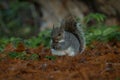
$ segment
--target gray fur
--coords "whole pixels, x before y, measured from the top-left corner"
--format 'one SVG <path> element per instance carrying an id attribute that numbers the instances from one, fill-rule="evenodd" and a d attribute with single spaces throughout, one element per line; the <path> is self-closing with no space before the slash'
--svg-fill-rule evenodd
<path id="1" fill-rule="evenodd" d="M 52 51 L 53 53 L 57 55 L 60 55 L 60 51 L 61 51 L 61 55 L 65 55 L 66 54 L 70 56 L 74 56 L 75 54 L 79 53 L 79 47 L 80 47 L 79 40 L 72 33 L 66 31 L 64 32 L 65 35 L 64 36 L 63 40 L 64 40 L 64 42 L 58 42 L 58 43 L 56 43 L 56 45 L 53 45 L 56 46 L 56 47 L 59 46 L 59 48 L 55 48 L 53 47 L 51 49 L 54 49 L 54 52 L 53 52 L 53 50 Z M 56 53 L 54 53 L 55 52 L 55 50 L 58 51 L 58 53 L 56 52 Z M 51 44 L 54 44 L 53 40 Z M 65 53 L 62 52 L 62 51 L 65 51 Z M 67 50 L 68 49 L 68 50 Z M 70 49 L 71 49 L 71 50 Z M 72 53 L 71 53 L 72 52 Z"/>
<path id="2" fill-rule="evenodd" d="M 83 31 L 79 22 L 78 22 L 74 19 L 76 18 L 70 17 L 66 19 L 65 18 L 65 22 L 64 19 L 60 27 L 53 28 L 51 36 L 52 41 L 51 44 L 51 50 L 53 54 L 58 55 L 66 55 L 66 54 L 70 56 L 73 56 L 77 54 L 78 53 L 82 53 L 84 51 L 85 47 L 85 40 Z M 62 35 L 59 35 L 60 34 Z"/>

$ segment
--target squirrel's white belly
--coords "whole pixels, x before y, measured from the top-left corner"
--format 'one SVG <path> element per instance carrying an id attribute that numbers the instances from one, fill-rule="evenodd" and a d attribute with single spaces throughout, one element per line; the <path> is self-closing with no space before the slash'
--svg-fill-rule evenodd
<path id="1" fill-rule="evenodd" d="M 64 56 L 62 55 L 74 56 L 75 54 L 74 49 L 71 47 L 70 47 L 66 50 L 59 50 L 51 49 L 53 55 Z"/>

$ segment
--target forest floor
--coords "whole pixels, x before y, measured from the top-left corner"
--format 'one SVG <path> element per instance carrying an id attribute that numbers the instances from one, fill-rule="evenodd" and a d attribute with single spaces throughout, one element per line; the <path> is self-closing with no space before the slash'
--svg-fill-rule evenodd
<path id="1" fill-rule="evenodd" d="M 86 49 L 83 53 L 83 54 L 72 57 L 66 56 L 52 56 L 50 52 L 50 49 L 47 49 L 42 46 L 38 46 L 37 48 L 26 48 L 22 43 L 18 45 L 19 46 L 15 48 L 11 43 L 6 46 L 4 50 L 0 54 L 0 80 L 120 80 L 120 42 L 113 41 L 113 42 L 104 43 L 102 42 L 94 42 L 90 45 L 86 47 Z M 38 60 L 25 60 L 14 58 L 15 59 L 11 58 L 7 55 L 10 52 L 25 52 L 28 54 L 26 55 L 34 54 L 38 54 L 39 56 Z"/>

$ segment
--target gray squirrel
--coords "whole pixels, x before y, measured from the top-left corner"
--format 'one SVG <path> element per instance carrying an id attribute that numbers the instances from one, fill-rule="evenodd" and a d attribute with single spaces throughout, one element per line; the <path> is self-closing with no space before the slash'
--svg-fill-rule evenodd
<path id="1" fill-rule="evenodd" d="M 79 53 L 82 53 L 84 51 L 85 47 L 85 39 L 83 31 L 80 23 L 78 22 L 76 17 L 74 16 L 69 16 L 69 17 L 67 16 L 62 22 L 60 26 L 61 27 L 54 27 L 54 25 L 51 33 L 51 51 L 53 55 L 64 56 L 62 55 L 74 56 Z"/>

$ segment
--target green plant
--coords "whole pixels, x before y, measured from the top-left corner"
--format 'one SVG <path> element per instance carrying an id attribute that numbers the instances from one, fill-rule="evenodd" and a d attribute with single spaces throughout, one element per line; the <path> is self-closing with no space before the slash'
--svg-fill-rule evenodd
<path id="1" fill-rule="evenodd" d="M 120 40 L 120 38 L 117 36 L 120 36 L 120 30 L 119 26 L 113 26 L 115 25 L 111 26 L 107 26 L 104 22 L 104 21 L 106 17 L 105 15 L 97 13 L 93 13 L 89 14 L 88 16 L 86 16 L 84 20 L 86 28 L 85 26 L 85 35 L 87 44 L 91 43 L 93 41 L 99 41 L 106 42 L 110 41 L 114 39 L 116 40 Z M 90 23 L 88 22 L 92 20 L 96 22 L 90 26 L 86 25 L 88 24 Z"/>
<path id="2" fill-rule="evenodd" d="M 38 60 L 39 56 L 36 54 L 31 54 L 29 57 L 30 60 Z"/>
<path id="3" fill-rule="evenodd" d="M 49 59 L 50 60 L 56 60 L 56 56 L 46 56 L 45 58 Z"/>
<path id="4" fill-rule="evenodd" d="M 38 35 L 37 37 L 33 37 L 27 40 L 25 40 L 25 44 L 32 47 L 35 47 L 39 45 L 43 45 L 48 48 L 50 47 L 50 34 L 51 30 L 43 30 L 45 31 L 41 31 Z"/>
<path id="5" fill-rule="evenodd" d="M 116 40 L 120 40 L 120 38 L 117 36 L 120 36 L 119 27 L 117 26 L 113 26 L 109 27 L 103 26 L 105 27 L 96 28 L 92 27 L 91 29 L 90 27 L 88 32 L 86 32 L 86 37 L 87 43 L 89 43 L 96 40 L 97 41 L 101 41 L 106 42 L 110 41 L 114 39 Z"/>
<path id="6" fill-rule="evenodd" d="M 0 53 L 4 48 L 9 42 L 9 39 L 3 38 L 1 38 L 0 41 Z"/>
<path id="7" fill-rule="evenodd" d="M 19 42 L 23 42 L 25 41 L 21 38 L 16 38 L 18 37 L 14 38 L 16 37 L 13 37 L 9 38 L 0 38 L 0 51 L 2 51 L 5 47 L 7 44 L 12 43 L 16 48 Z"/>
<path id="8" fill-rule="evenodd" d="M 22 59 L 23 59 L 23 60 L 27 58 L 26 53 L 24 52 L 10 52 L 9 54 L 8 52 L 8 56 L 11 58 Z"/>
<path id="9" fill-rule="evenodd" d="M 30 47 L 34 47 L 32 48 L 39 46 L 39 45 L 43 45 L 44 47 L 49 48 L 50 46 L 50 34 L 51 30 L 43 30 L 45 31 L 41 31 L 38 35 L 39 36 L 28 38 L 30 39 L 25 39 L 17 37 L 5 38 L 1 38 L 0 41 L 0 51 L 2 51 L 8 43 L 12 43 L 16 48 L 17 46 L 21 41 L 24 45 L 25 43 L 25 46 Z"/>
<path id="10" fill-rule="evenodd" d="M 9 52 L 8 55 L 10 58 L 16 59 L 29 60 L 38 60 L 39 59 L 39 55 L 35 54 L 26 55 L 28 54 L 25 52 Z"/>
<path id="11" fill-rule="evenodd" d="M 98 23 L 96 24 L 101 23 L 106 19 L 106 16 L 104 14 L 96 13 L 90 13 L 89 15 L 85 16 L 84 20 L 86 24 L 90 21 L 93 20 L 97 22 Z"/>
<path id="12" fill-rule="evenodd" d="M 44 45 L 46 47 L 50 47 L 50 39 L 51 35 L 49 34 L 51 34 L 51 30 L 46 30 L 44 31 L 40 33 L 39 33 L 38 37 L 40 41 L 40 43 Z"/>

